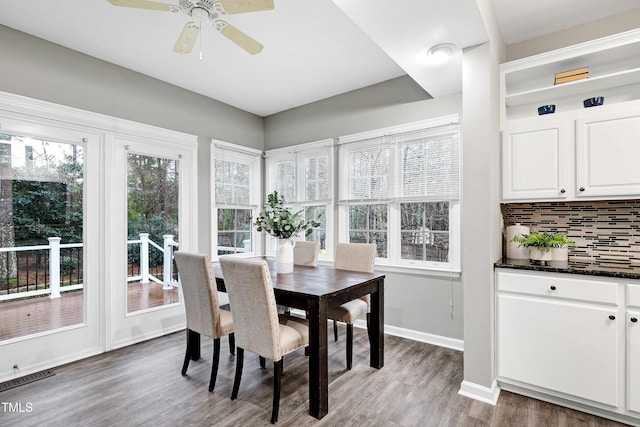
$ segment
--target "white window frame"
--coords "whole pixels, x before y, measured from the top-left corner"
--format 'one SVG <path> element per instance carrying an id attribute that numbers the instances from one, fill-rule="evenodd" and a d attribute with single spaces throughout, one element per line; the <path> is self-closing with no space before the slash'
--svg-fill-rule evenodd
<path id="1" fill-rule="evenodd" d="M 262 240 L 254 225 L 254 221 L 258 214 L 260 209 L 261 187 L 261 180 L 262 172 L 261 163 L 262 151 L 239 145 L 217 140 L 211 140 L 211 155 L 210 166 L 211 174 L 210 178 L 211 182 L 211 202 L 212 206 L 211 213 L 211 257 L 212 261 L 217 261 L 219 257 L 218 252 L 218 209 L 251 209 L 252 213 L 251 218 L 251 236 L 252 246 L 250 251 L 242 253 L 238 253 L 233 256 L 242 257 L 251 257 L 262 253 Z M 250 166 L 250 195 L 248 204 L 218 204 L 216 201 L 216 187 L 215 164 L 216 160 L 222 160 L 246 164 Z"/>
<path id="2" fill-rule="evenodd" d="M 401 223 L 400 204 L 413 201 L 419 202 L 432 200 L 417 198 L 413 200 L 405 199 L 395 194 L 400 187 L 396 182 L 399 178 L 399 173 L 396 169 L 399 161 L 400 150 L 394 148 L 391 154 L 390 168 L 389 197 L 356 201 L 345 200 L 345 191 L 348 191 L 349 175 L 349 159 L 338 150 L 338 179 L 340 191 L 338 205 L 338 242 L 349 242 L 349 206 L 356 204 L 387 204 L 388 208 L 387 253 L 387 258 L 376 258 L 376 265 L 383 267 L 399 267 L 405 269 L 414 269 L 460 273 L 460 196 L 455 200 L 442 200 L 449 202 L 449 262 L 439 262 L 401 259 L 401 238 L 400 227 Z M 459 123 L 459 116 L 455 114 L 438 118 L 364 132 L 340 137 L 337 146 L 380 137 Z"/>
<path id="3" fill-rule="evenodd" d="M 286 205 L 296 212 L 308 206 L 317 206 L 324 205 L 326 218 L 325 249 L 320 252 L 318 258 L 321 262 L 332 262 L 335 236 L 334 213 L 334 139 L 329 139 L 317 141 L 271 150 L 265 152 L 265 190 L 268 195 L 276 189 L 276 163 L 289 160 L 295 162 L 295 195 L 292 201 L 289 197 L 285 198 Z M 321 200 L 304 200 L 305 178 L 304 171 L 305 159 L 323 154 L 328 154 L 328 198 Z M 276 239 L 268 234 L 265 239 L 265 255 L 275 257 Z M 298 240 L 303 240 L 305 236 L 298 236 Z"/>

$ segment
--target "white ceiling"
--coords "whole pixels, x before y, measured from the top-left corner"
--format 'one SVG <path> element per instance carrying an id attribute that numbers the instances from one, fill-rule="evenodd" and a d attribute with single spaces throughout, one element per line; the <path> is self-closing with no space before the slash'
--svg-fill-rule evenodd
<path id="1" fill-rule="evenodd" d="M 485 42 L 487 38 L 475 1 L 465 0 L 332 0 L 275 0 L 275 10 L 226 16 L 225 20 L 263 44 L 264 50 L 253 57 L 208 26 L 204 27 L 191 54 L 175 54 L 172 48 L 184 25 L 190 18 L 185 14 L 114 6 L 105 0 L 0 0 L 0 24 L 144 74 L 262 116 L 268 115 L 407 74 L 434 97 L 459 91 L 461 86 L 461 56 L 459 52 L 446 64 L 437 65 L 422 62 L 419 55 L 433 44 L 448 42 L 462 48 Z M 601 0 L 539 0 L 528 2 L 509 0 L 492 0 L 504 39 L 509 44 L 640 7 L 638 0 L 608 0 L 604 8 Z M 157 0 L 176 5 L 178 0 Z"/>

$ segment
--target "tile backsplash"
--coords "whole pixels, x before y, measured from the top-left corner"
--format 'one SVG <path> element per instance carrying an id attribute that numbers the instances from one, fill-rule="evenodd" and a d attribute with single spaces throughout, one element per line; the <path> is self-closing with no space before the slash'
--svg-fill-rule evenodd
<path id="1" fill-rule="evenodd" d="M 569 262 L 576 264 L 593 264 L 614 267 L 640 266 L 640 200 L 553 202 L 519 203 L 502 204 L 501 209 L 505 228 L 518 223 L 530 227 L 531 232 L 541 231 L 558 232 L 565 232 L 571 240 L 575 241 L 576 245 L 569 248 Z M 506 241 L 503 245 L 503 255 L 506 255 Z"/>

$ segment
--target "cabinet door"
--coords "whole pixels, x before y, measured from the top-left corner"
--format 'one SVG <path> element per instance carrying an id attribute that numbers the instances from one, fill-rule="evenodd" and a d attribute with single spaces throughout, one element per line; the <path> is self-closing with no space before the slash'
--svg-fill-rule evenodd
<path id="1" fill-rule="evenodd" d="M 640 158 L 640 110 L 639 111 L 606 113 L 589 118 L 578 119 L 576 123 L 576 195 L 585 197 L 600 196 L 640 196 L 640 169 L 638 165 Z"/>
<path id="2" fill-rule="evenodd" d="M 618 371 L 619 363 L 618 320 L 608 318 L 617 314 L 616 310 L 600 306 L 549 299 L 506 294 L 499 294 L 497 312 L 497 359 L 498 375 L 501 380 L 510 380 L 617 407 L 619 403 Z"/>
<path id="3" fill-rule="evenodd" d="M 569 131 L 567 123 L 563 121 L 541 120 L 527 120 L 521 123 L 512 124 L 503 132 L 502 147 L 502 200 L 564 199 L 568 196 L 567 189 L 568 182 L 567 155 Z"/>
<path id="4" fill-rule="evenodd" d="M 627 318 L 627 332 L 628 354 L 627 362 L 628 366 L 627 378 L 629 382 L 628 387 L 628 409 L 640 413 L 640 311 L 629 311 Z"/>

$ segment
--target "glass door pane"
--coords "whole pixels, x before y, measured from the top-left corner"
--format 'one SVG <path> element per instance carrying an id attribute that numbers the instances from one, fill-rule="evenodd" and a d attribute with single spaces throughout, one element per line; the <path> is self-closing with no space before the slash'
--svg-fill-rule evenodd
<path id="1" fill-rule="evenodd" d="M 179 161 L 177 160 L 139 154 L 127 153 L 127 162 L 127 313 L 141 311 L 165 305 L 179 303 L 179 293 L 177 287 L 177 275 L 172 255 L 173 250 L 177 248 L 179 236 L 178 224 L 179 198 Z"/>
<path id="2" fill-rule="evenodd" d="M 84 146 L 31 138 L 18 135 L 0 134 L 0 341 L 85 323 L 85 295 L 83 226 L 84 170 Z"/>

